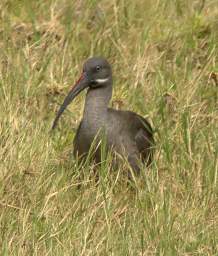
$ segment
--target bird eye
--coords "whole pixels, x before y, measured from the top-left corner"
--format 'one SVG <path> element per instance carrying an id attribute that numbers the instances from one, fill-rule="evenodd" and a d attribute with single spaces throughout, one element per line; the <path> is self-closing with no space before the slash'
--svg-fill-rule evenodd
<path id="1" fill-rule="evenodd" d="M 96 71 L 99 71 L 101 68 L 101 66 L 97 65 L 96 67 Z"/>

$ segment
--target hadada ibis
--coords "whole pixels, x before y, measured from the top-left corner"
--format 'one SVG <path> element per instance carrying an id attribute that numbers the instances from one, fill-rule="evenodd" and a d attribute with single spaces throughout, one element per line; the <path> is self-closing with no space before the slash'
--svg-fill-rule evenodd
<path id="1" fill-rule="evenodd" d="M 83 67 L 82 75 L 65 99 L 59 110 L 53 123 L 52 129 L 54 129 L 61 115 L 65 109 L 82 90 L 87 89 L 85 104 L 84 108 L 83 117 L 75 136 L 74 141 L 74 155 L 81 157 L 87 155 L 94 140 L 98 146 L 101 139 L 98 132 L 103 131 L 106 139 L 106 149 L 111 150 L 126 158 L 135 174 L 139 174 L 140 170 L 139 160 L 143 162 L 148 166 L 151 162 L 153 157 L 154 141 L 152 127 L 146 119 L 134 112 L 117 110 L 108 107 L 110 101 L 112 96 L 112 70 L 110 65 L 107 60 L 101 57 L 92 57 L 86 61 Z M 101 151 L 99 147 L 95 150 L 94 159 L 97 163 L 101 163 Z"/>

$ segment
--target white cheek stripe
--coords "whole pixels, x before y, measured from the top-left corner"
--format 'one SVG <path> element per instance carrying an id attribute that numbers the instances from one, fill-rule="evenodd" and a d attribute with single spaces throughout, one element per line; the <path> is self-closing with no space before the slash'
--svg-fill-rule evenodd
<path id="1" fill-rule="evenodd" d="M 96 79 L 95 82 L 102 84 L 108 81 L 109 79 L 110 78 L 105 78 L 103 79 Z"/>

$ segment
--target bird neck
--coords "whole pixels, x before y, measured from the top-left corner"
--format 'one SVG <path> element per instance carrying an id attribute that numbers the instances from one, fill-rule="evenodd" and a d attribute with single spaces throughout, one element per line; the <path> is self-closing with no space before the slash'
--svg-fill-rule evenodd
<path id="1" fill-rule="evenodd" d="M 107 111 L 108 105 L 112 96 L 112 82 L 109 82 L 111 83 L 102 87 L 92 89 L 92 88 L 89 89 L 87 93 L 86 98 L 84 112 L 83 118 L 84 122 L 86 122 L 91 126 L 95 126 L 99 124 L 105 120 Z"/>

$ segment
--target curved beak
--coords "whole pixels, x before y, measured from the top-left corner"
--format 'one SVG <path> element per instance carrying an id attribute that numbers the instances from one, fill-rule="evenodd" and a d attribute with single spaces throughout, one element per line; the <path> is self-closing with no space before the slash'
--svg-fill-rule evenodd
<path id="1" fill-rule="evenodd" d="M 89 81 L 85 72 L 83 72 L 81 76 L 77 82 L 73 87 L 69 93 L 66 97 L 63 103 L 59 109 L 56 116 L 52 126 L 52 128 L 53 130 L 56 126 L 59 119 L 61 115 L 64 111 L 66 108 L 80 92 L 89 86 Z"/>

